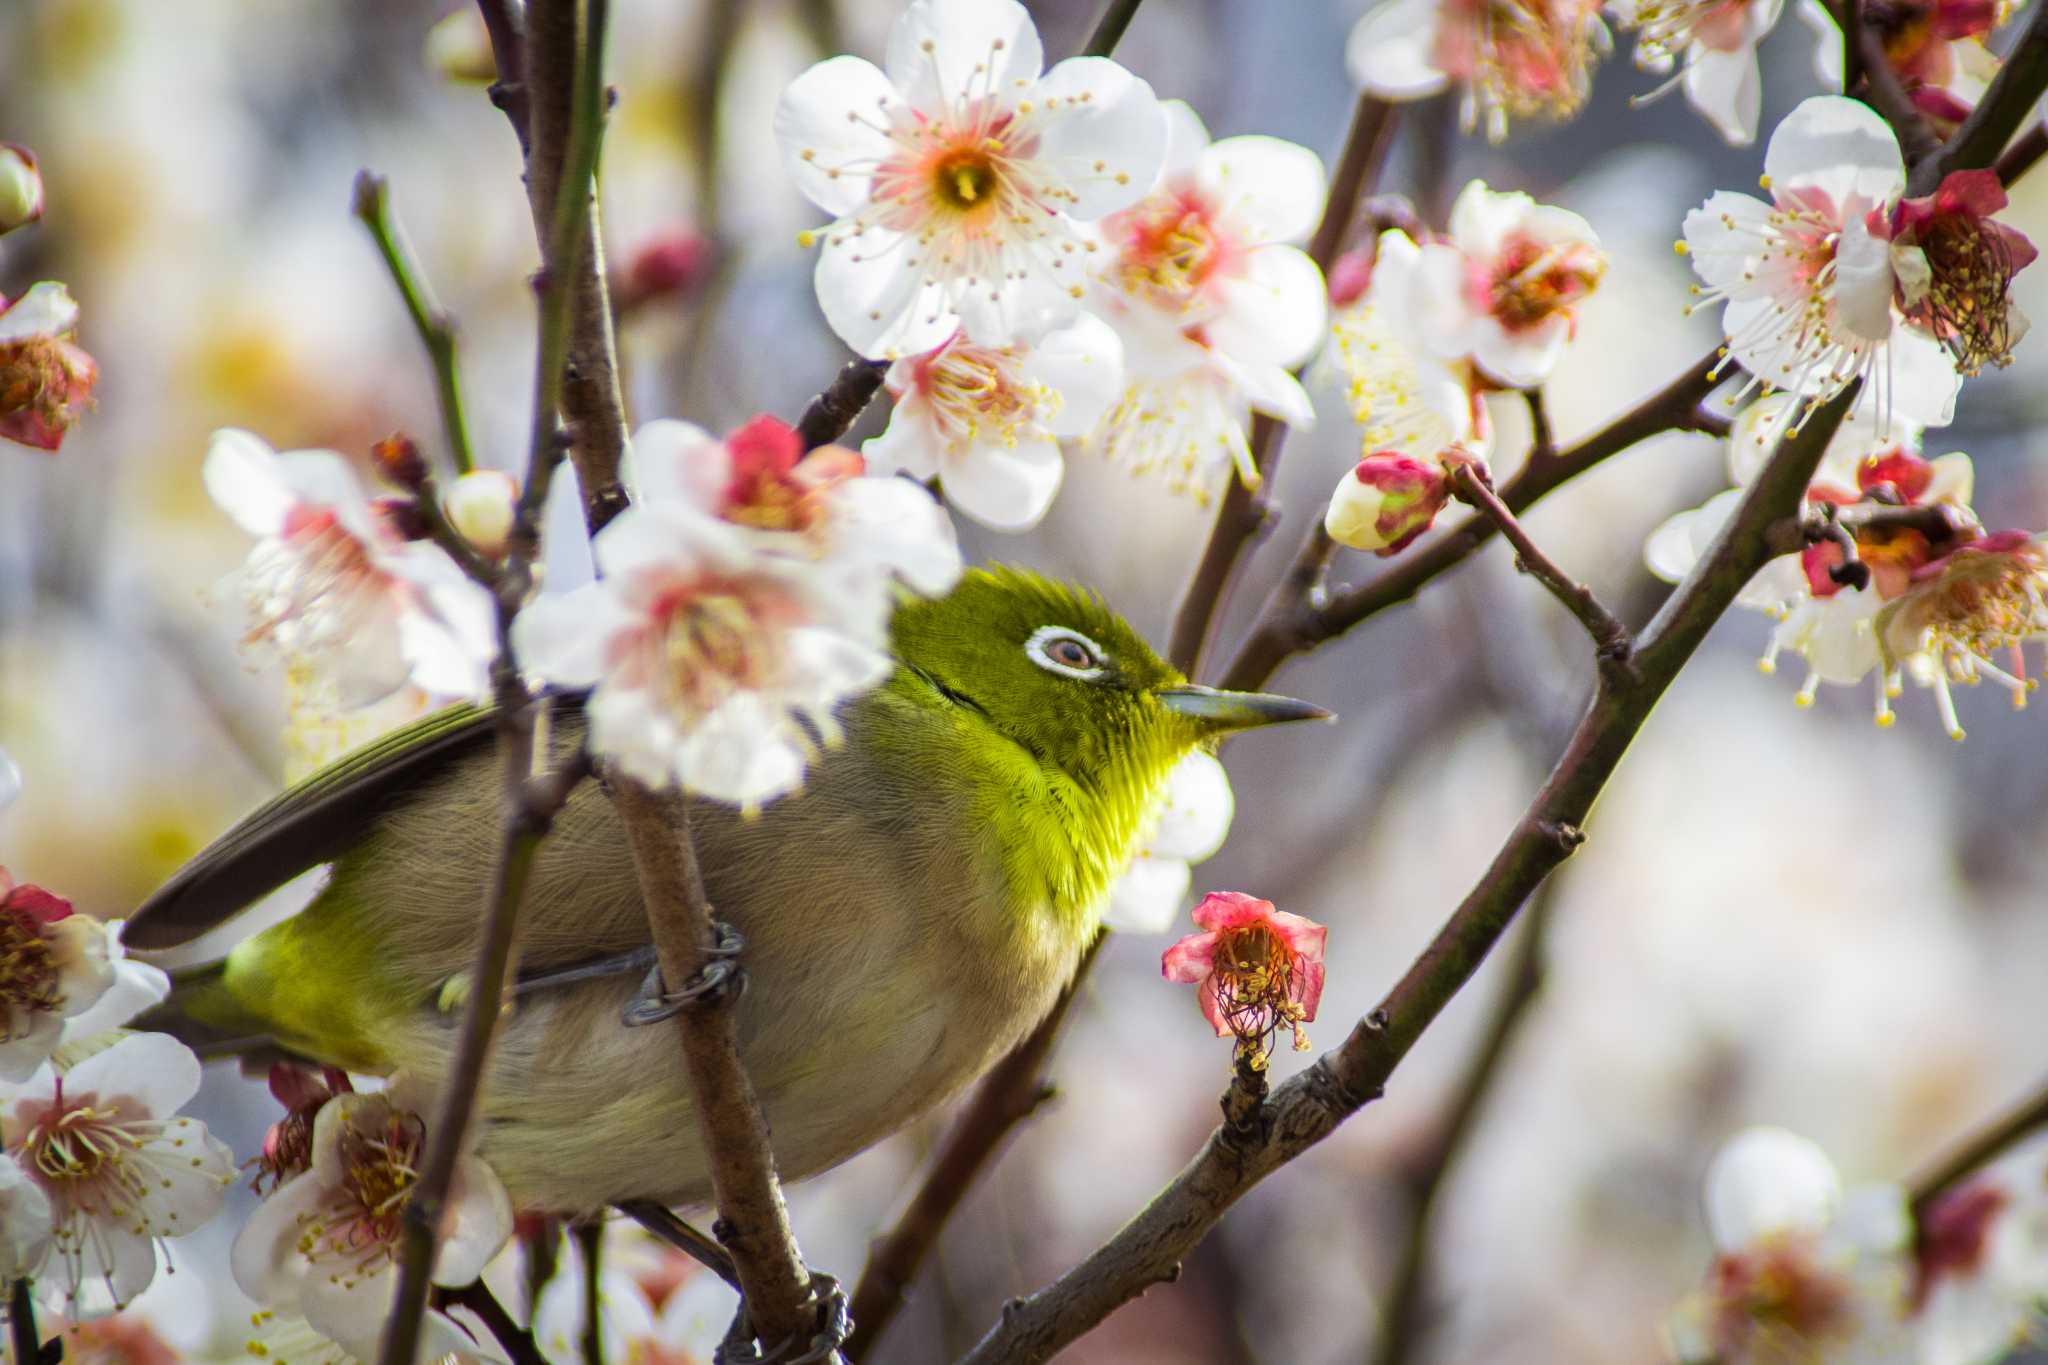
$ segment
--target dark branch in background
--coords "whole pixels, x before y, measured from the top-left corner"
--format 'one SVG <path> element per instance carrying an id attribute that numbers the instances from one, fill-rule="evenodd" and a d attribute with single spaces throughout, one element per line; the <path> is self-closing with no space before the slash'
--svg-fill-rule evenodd
<path id="1" fill-rule="evenodd" d="M 1248 488 L 1237 475 L 1229 475 L 1211 532 L 1174 619 L 1169 640 L 1169 660 L 1190 677 L 1196 675 L 1204 647 L 1237 562 L 1268 522 L 1265 493 Z M 1369 191 L 1390 146 L 1397 116 L 1394 106 L 1367 94 L 1357 103 L 1319 224 L 1307 252 L 1325 276 L 1342 245 L 1361 199 Z M 1249 441 L 1253 467 L 1259 472 L 1262 488 L 1279 460 L 1281 424 L 1262 414 L 1254 418 Z"/>
<path id="2" fill-rule="evenodd" d="M 1138 10 L 1141 0 L 1111 0 L 1079 56 L 1108 57 L 1119 43 Z"/>
<path id="3" fill-rule="evenodd" d="M 1912 1210 L 1917 1224 L 1932 1203 L 2024 1138 L 2048 1126 L 2048 1087 L 2044 1087 L 2014 1109 L 1965 1139 L 1938 1162 L 1909 1183 Z"/>
<path id="4" fill-rule="evenodd" d="M 492 46 L 497 76 L 488 92 L 492 104 L 505 114 L 512 126 L 524 157 L 530 152 L 530 113 L 526 87 L 525 30 L 524 7 L 520 0 L 478 0 L 478 6 Z"/>
<path id="5" fill-rule="evenodd" d="M 1856 397 L 1853 383 L 1780 444 L 1711 548 L 1657 614 L 1628 658 L 1638 674 L 1606 670 L 1566 750 L 1482 878 L 1378 1007 L 1356 1025 L 1343 1045 L 1276 1089 L 1247 1124 L 1219 1126 L 1185 1169 L 1107 1243 L 1045 1289 L 1006 1306 L 1002 1318 L 966 1358 L 968 1365 L 1044 1361 L 1152 1284 L 1165 1281 L 1217 1220 L 1253 1184 L 1311 1146 L 1382 1090 L 1389 1076 L 1428 1026 L 1474 973 L 1530 894 L 1584 839 L 1580 828 L 1598 795 L 1664 691 L 1768 554 L 1763 533 L 1773 522 L 1794 513 L 1828 442 Z"/>
<path id="6" fill-rule="evenodd" d="M 2037 121 L 2028 126 L 2025 130 L 2000 157 L 1996 164 L 1996 172 L 2004 185 L 2010 186 L 2030 170 L 2048 150 L 2048 127 Z"/>
<path id="7" fill-rule="evenodd" d="M 366 171 L 358 174 L 353 191 L 352 210 L 370 233 L 402 297 L 416 331 L 430 359 L 436 380 L 438 402 L 449 452 L 457 475 L 469 472 L 476 466 L 459 381 L 457 330 L 450 316 L 441 308 L 414 259 L 401 225 L 390 207 L 387 181 Z"/>
<path id="8" fill-rule="evenodd" d="M 1971 114 L 1940 150 L 1911 167 L 1909 192 L 1914 195 L 1931 194 L 1946 176 L 1955 171 L 1994 165 L 2014 134 L 2030 116 L 2044 88 L 2048 88 L 2048 7 L 2036 7 L 2027 15 L 2026 26 Z"/>
<path id="9" fill-rule="evenodd" d="M 863 1359 L 896 1316 L 918 1271 L 979 1173 L 992 1159 L 1011 1130 L 1055 1096 L 1055 1088 L 1042 1074 L 1062 1022 L 1107 936 L 1099 933 L 1084 955 L 1076 973 L 1044 1021 L 983 1080 L 959 1122 L 951 1127 L 917 1190 L 892 1228 L 875 1239 L 852 1301 L 851 1314 L 856 1327 L 842 1351 L 849 1363 Z"/>
<path id="10" fill-rule="evenodd" d="M 584 1311 L 581 1336 L 579 1344 L 583 1365 L 605 1365 L 602 1343 L 602 1223 L 595 1219 L 571 1225 L 570 1233 L 576 1238 L 582 1259 L 583 1283 L 580 1287 Z"/>
<path id="11" fill-rule="evenodd" d="M 432 1296 L 437 1308 L 460 1307 L 474 1314 L 496 1339 L 514 1365 L 549 1365 L 531 1333 L 517 1323 L 486 1285 L 479 1281 L 468 1286 L 454 1289 L 436 1288 Z"/>
<path id="12" fill-rule="evenodd" d="M 1536 578 L 1584 627 L 1596 647 L 1596 654 L 1602 665 L 1627 657 L 1633 643 L 1628 628 L 1599 601 L 1590 588 L 1570 576 L 1537 546 L 1493 489 L 1483 466 L 1474 461 L 1459 464 L 1451 478 L 1457 497 L 1488 519 L 1515 549 L 1517 569 Z"/>
<path id="13" fill-rule="evenodd" d="M 710 0 L 705 9 L 702 35 L 691 81 L 690 119 L 696 143 L 693 169 L 698 189 L 697 228 L 723 255 L 723 241 L 720 175 L 719 113 L 742 10 L 741 0 Z"/>
<path id="14" fill-rule="evenodd" d="M 1941 149 L 1941 140 L 1918 108 L 1884 53 L 1882 37 L 1874 27 L 1860 22 L 1860 7 L 1856 0 L 1846 0 L 1843 17 L 1845 54 L 1855 57 L 1864 80 L 1869 104 L 1892 126 L 1908 164 L 1915 164 Z M 1855 90 L 1855 68 L 1845 70 L 1845 89 Z"/>
<path id="15" fill-rule="evenodd" d="M 13 1281 L 11 1287 L 9 1322 L 13 1353 L 13 1365 L 40 1365 L 42 1354 L 30 1281 L 24 1278 Z"/>
<path id="16" fill-rule="evenodd" d="M 804 450 L 809 451 L 835 442 L 844 436 L 882 387 L 888 366 L 886 361 L 857 359 L 847 363 L 827 388 L 813 399 L 798 421 L 797 428 Z"/>
<path id="17" fill-rule="evenodd" d="M 568 26 L 544 22 L 529 47 L 528 87 L 570 111 L 564 154 L 555 165 L 564 182 L 554 196 L 560 206 L 543 238 L 543 266 L 536 280 L 539 313 L 534 404 L 528 466 L 502 570 L 485 583 L 494 590 L 500 650 L 492 670 L 506 802 L 501 844 L 454 1054 L 431 1123 L 424 1166 L 403 1207 L 401 1271 L 380 1354 L 381 1365 L 413 1365 L 430 1286 L 430 1272 L 453 1178 L 466 1143 L 513 961 L 519 908 L 539 845 L 581 774 L 576 764 L 554 779 L 535 778 L 535 707 L 518 671 L 510 646 L 510 627 L 532 584 L 532 564 L 539 551 L 539 520 L 562 449 L 556 414 L 570 342 L 571 310 L 563 288 L 569 277 L 562 264 L 577 257 L 603 128 L 602 48 L 605 0 L 549 0 L 568 13 Z"/>
<path id="18" fill-rule="evenodd" d="M 1410 1360 L 1416 1342 L 1426 1325 L 1430 1249 L 1440 1199 L 1451 1169 L 1462 1156 L 1513 1039 L 1542 985 L 1546 938 L 1560 882 L 1547 880 L 1532 898 L 1513 959 L 1506 965 L 1507 981 L 1455 1091 L 1440 1133 L 1423 1161 L 1405 1173 L 1403 1182 L 1409 1202 L 1400 1256 L 1381 1309 L 1372 1365 L 1401 1365 Z"/>
<path id="19" fill-rule="evenodd" d="M 547 77 L 541 69 L 548 53 L 562 52 L 575 39 L 579 8 L 575 0 L 536 0 L 528 9 L 526 88 L 530 106 L 530 141 L 527 159 L 527 184 L 536 231 L 543 241 L 542 275 L 557 274 L 565 283 L 571 320 L 557 406 L 572 438 L 568 454 L 579 476 L 588 529 L 595 533 L 627 506 L 628 498 L 618 476 L 626 435 L 594 174 L 571 179 L 564 166 L 578 150 L 572 128 L 589 110 L 573 107 L 570 85 Z M 550 255 L 547 244 L 564 241 L 563 225 L 571 214 L 579 220 L 573 255 Z M 608 100 L 600 67 L 596 74 L 595 109 L 600 126 Z M 592 34 L 602 34 L 604 0 L 589 0 Z M 585 102 L 589 93 L 578 89 L 574 99 Z"/>
<path id="20" fill-rule="evenodd" d="M 612 796 L 631 844 L 664 983 L 670 992 L 695 992 L 675 1016 L 720 1217 L 713 1230 L 731 1258 L 742 1290 L 749 1327 L 772 1358 L 808 1343 L 819 1325 L 808 1272 L 796 1248 L 773 1163 L 765 1120 L 739 1057 L 736 1006 L 741 982 L 730 977 L 714 985 L 706 972 L 723 954 L 720 931 L 706 894 L 689 829 L 686 801 L 680 795 L 652 793 L 630 779 L 618 778 Z"/>
<path id="21" fill-rule="evenodd" d="M 1433 579 L 1464 561 L 1497 532 L 1495 524 L 1476 513 L 1424 545 L 1408 550 L 1388 569 L 1360 587 L 1329 597 L 1314 590 L 1334 548 L 1318 524 L 1305 540 L 1293 570 L 1276 586 L 1218 684 L 1226 688 L 1257 689 L 1288 657 L 1317 648 L 1383 610 L 1411 598 Z M 1547 494 L 1606 459 L 1650 437 L 1671 430 L 1725 431 L 1725 423 L 1698 410 L 1718 382 L 1708 374 L 1723 358 L 1709 354 L 1658 393 L 1570 447 L 1545 459 L 1536 454 L 1499 489 L 1500 502 L 1518 516 Z"/>
<path id="22" fill-rule="evenodd" d="M 628 1200 L 618 1205 L 619 1210 L 638 1223 L 653 1236 L 694 1259 L 714 1273 L 736 1291 L 740 1289 L 737 1273 L 730 1257 L 712 1237 L 700 1231 L 670 1209 L 651 1200 Z"/>

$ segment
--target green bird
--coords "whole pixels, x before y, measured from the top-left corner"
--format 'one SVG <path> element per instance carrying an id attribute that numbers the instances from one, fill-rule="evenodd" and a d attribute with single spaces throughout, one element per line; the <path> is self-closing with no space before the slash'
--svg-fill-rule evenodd
<path id="1" fill-rule="evenodd" d="M 1046 1014 L 1097 931 L 1100 902 L 1136 851 L 1168 773 L 1185 754 L 1240 729 L 1329 715 L 1296 699 L 1193 687 L 1095 596 L 1021 570 L 971 570 L 947 597 L 904 602 L 892 620 L 893 675 L 839 709 L 845 741 L 815 762 L 804 788 L 751 815 L 693 798 L 690 814 L 711 902 L 742 937 L 749 987 L 737 1006 L 742 1053 L 773 1133 L 779 1168 L 792 1179 L 823 1171 L 897 1130 L 982 1074 Z M 458 1009 L 499 844 L 501 782 L 490 712 L 462 706 L 439 713 L 347 757 L 261 808 L 178 873 L 127 924 L 126 944 L 145 951 L 184 943 L 302 871 L 331 862 L 331 880 L 302 912 L 238 944 L 224 961 L 186 976 L 149 1026 L 204 1038 L 274 1043 L 314 1061 L 437 1083 L 451 1065 Z M 570 1213 L 634 1199 L 701 1206 L 711 1195 L 707 1163 L 671 1030 L 623 1023 L 653 959 L 638 884 L 623 830 L 599 784 L 585 782 L 560 814 L 533 867 L 519 929 L 521 981 L 485 1078 L 476 1143 L 520 1208 Z M 556 750 L 581 739 L 580 711 L 557 704 Z"/>

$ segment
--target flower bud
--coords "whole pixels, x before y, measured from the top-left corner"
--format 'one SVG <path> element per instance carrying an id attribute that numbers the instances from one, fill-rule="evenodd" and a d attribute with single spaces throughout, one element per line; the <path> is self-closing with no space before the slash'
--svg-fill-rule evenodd
<path id="1" fill-rule="evenodd" d="M 411 491 L 417 491 L 429 473 L 424 458 L 413 439 L 401 431 L 376 441 L 371 450 L 372 460 L 379 474 L 395 486 Z"/>
<path id="2" fill-rule="evenodd" d="M 1450 482 L 1440 461 L 1421 460 L 1393 451 L 1379 451 L 1367 456 L 1339 482 L 1325 514 L 1325 530 L 1337 543 L 1387 556 L 1398 552 L 1428 528 L 1450 497 Z"/>
<path id="3" fill-rule="evenodd" d="M 482 554 L 494 558 L 503 554 L 514 522 L 518 485 L 510 475 L 498 470 L 475 470 L 458 478 L 444 497 L 444 506 L 451 524 Z"/>
<path id="4" fill-rule="evenodd" d="M 35 222 L 42 217 L 44 209 L 44 187 L 33 152 L 16 144 L 0 142 L 0 235 Z"/>
<path id="5" fill-rule="evenodd" d="M 709 277 L 714 258 L 713 245 L 690 224 L 684 221 L 656 231 L 628 253 L 623 270 L 615 275 L 612 286 L 615 312 L 623 316 L 659 299 L 686 296 L 700 287 Z"/>
<path id="6" fill-rule="evenodd" d="M 487 85 L 497 79 L 496 59 L 487 29 L 476 7 L 464 5 L 437 22 L 428 32 L 421 55 L 427 68 L 453 83 Z"/>
<path id="7" fill-rule="evenodd" d="M 80 311 L 63 284 L 44 280 L 10 303 L 0 298 L 0 437 L 47 451 L 58 451 L 68 431 L 91 403 L 98 372 L 95 360 L 73 341 Z"/>

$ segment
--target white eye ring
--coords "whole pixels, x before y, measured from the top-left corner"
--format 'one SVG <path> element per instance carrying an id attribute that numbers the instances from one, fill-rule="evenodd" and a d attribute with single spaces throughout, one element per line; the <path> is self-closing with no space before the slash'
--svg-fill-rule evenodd
<path id="1" fill-rule="evenodd" d="M 1065 676 L 1083 680 L 1100 678 L 1106 670 L 1106 652 L 1089 638 L 1067 627 L 1047 625 L 1036 629 L 1025 643 L 1025 652 L 1032 661 L 1044 669 Z M 1081 666 L 1055 658 L 1053 650 L 1060 645 L 1078 645 L 1095 661 L 1092 665 Z"/>

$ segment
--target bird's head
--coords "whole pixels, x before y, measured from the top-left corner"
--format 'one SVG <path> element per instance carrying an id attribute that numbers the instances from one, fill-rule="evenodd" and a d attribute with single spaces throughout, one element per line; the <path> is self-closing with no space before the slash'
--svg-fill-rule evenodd
<path id="1" fill-rule="evenodd" d="M 896 612 L 893 629 L 896 656 L 906 671 L 947 701 L 976 714 L 987 726 L 1090 794 L 1116 805 L 1144 806 L 1155 795 L 1167 772 L 1189 751 L 1237 731 L 1281 722 L 1328 717 L 1329 713 L 1305 702 L 1264 694 L 1227 692 L 1191 685 L 1178 670 L 1161 660 L 1126 621 L 1092 594 L 1027 571 L 1002 566 L 970 570 L 944 598 L 908 602 Z"/>

